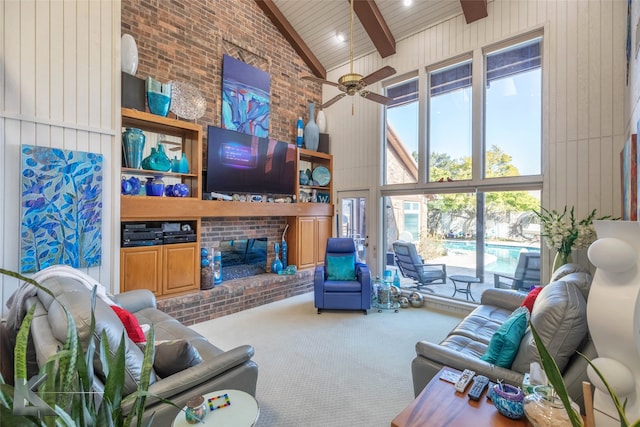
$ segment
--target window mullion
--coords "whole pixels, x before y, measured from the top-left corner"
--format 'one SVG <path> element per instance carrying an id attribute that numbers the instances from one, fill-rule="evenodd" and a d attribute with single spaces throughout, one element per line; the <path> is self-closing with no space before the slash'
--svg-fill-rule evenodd
<path id="1" fill-rule="evenodd" d="M 481 50 L 476 49 L 473 53 L 472 84 L 472 128 L 471 132 L 472 144 L 472 181 L 477 182 L 483 180 L 484 138 L 484 107 L 485 67 L 483 55 Z"/>

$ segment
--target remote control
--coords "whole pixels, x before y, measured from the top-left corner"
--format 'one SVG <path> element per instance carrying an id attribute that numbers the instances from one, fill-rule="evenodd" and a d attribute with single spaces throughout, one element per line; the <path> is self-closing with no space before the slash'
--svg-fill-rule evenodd
<path id="1" fill-rule="evenodd" d="M 481 375 L 479 375 L 474 378 L 473 386 L 472 384 L 470 391 L 469 389 L 468 396 L 470 400 L 478 401 L 484 390 L 487 386 L 489 382 L 488 378 Z"/>
<path id="2" fill-rule="evenodd" d="M 465 369 L 459 379 L 455 386 L 456 391 L 460 392 L 464 392 L 467 386 L 471 381 L 475 374 L 475 371 L 469 370 L 470 369 Z"/>

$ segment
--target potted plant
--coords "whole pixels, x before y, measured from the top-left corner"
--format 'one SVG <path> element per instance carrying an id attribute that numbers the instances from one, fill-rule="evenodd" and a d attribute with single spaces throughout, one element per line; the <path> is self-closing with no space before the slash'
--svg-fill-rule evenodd
<path id="1" fill-rule="evenodd" d="M 138 427 L 151 425 L 154 419 L 153 415 L 143 422 L 145 401 L 148 396 L 156 397 L 169 404 L 174 404 L 169 401 L 148 393 L 150 377 L 153 367 L 155 345 L 145 345 L 141 378 L 137 391 L 123 398 L 125 366 L 125 342 L 123 333 L 118 349 L 111 350 L 104 331 L 98 351 L 94 340 L 95 322 L 94 314 L 96 294 L 95 287 L 92 293 L 92 309 L 89 341 L 85 351 L 78 335 L 73 317 L 63 305 L 67 318 L 67 338 L 62 348 L 40 368 L 40 380 L 35 393 L 30 392 L 27 380 L 27 346 L 35 305 L 25 316 L 17 334 L 14 352 L 14 386 L 7 384 L 0 374 L 0 419 L 11 425 L 34 426 L 106 426 L 127 427 L 135 423 Z M 105 373 L 104 392 L 97 400 L 93 391 L 94 377 L 93 360 L 97 350 Z M 31 406 L 18 411 L 14 411 L 15 396 L 25 396 L 37 401 L 38 407 Z M 0 273 L 22 280 L 50 294 L 51 292 L 34 280 L 11 271 L 0 268 Z M 132 410 L 125 416 L 121 409 L 121 404 L 133 401 Z M 148 343 L 154 343 L 154 332 L 152 327 L 147 336 Z"/>

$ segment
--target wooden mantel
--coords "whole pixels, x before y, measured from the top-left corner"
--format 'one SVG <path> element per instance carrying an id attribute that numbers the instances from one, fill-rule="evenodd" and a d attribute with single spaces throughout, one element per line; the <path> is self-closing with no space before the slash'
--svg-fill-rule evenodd
<path id="1" fill-rule="evenodd" d="M 156 220 L 160 217 L 167 219 L 194 219 L 212 217 L 245 217 L 278 216 L 294 217 L 303 216 L 333 216 L 333 204 L 319 203 L 272 203 L 202 200 L 188 198 L 182 199 L 177 204 L 175 199 L 166 197 L 136 196 L 121 196 L 121 221 Z"/>

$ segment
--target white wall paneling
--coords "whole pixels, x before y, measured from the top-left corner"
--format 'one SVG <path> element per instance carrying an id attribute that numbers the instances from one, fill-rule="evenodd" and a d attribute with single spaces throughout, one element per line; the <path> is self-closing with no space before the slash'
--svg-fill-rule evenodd
<path id="1" fill-rule="evenodd" d="M 20 144 L 27 144 L 98 153 L 104 155 L 102 265 L 85 271 L 116 293 L 118 276 L 112 273 L 112 248 L 120 245 L 115 239 L 118 234 L 113 229 L 115 211 L 111 207 L 119 197 L 119 189 L 112 184 L 117 178 L 118 162 L 114 162 L 117 123 L 119 115 L 119 95 L 116 90 L 119 74 L 120 2 L 110 0 L 80 1 L 74 0 L 5 0 L 0 3 L 0 47 L 3 59 L 0 68 L 0 162 L 2 168 L 0 175 L 0 252 L 3 268 L 19 271 L 20 243 Z M 18 281 L 0 276 L 2 311 L 7 310 L 4 303 L 18 285 Z"/>
<path id="2" fill-rule="evenodd" d="M 424 68 L 430 65 L 539 28 L 544 28 L 543 135 L 543 159 L 544 165 L 543 206 L 550 209 L 561 209 L 566 205 L 576 205 L 576 214 L 580 219 L 596 207 L 599 215 L 620 215 L 619 153 L 631 127 L 635 133 L 635 122 L 640 118 L 637 58 L 632 65 L 632 100 L 625 102 L 628 89 L 625 82 L 626 66 L 625 54 L 626 0 L 543 1 L 531 0 L 514 1 L 496 0 L 488 4 L 489 17 L 467 25 L 462 16 L 458 16 L 397 42 L 397 54 L 382 60 L 376 52 L 355 60 L 354 71 L 365 75 L 382 65 L 394 66 L 399 75 Z M 356 99 L 356 116 L 351 116 L 351 100 L 347 98 L 324 111 L 331 126 L 332 151 L 336 178 L 334 190 L 338 191 L 362 183 L 372 185 L 378 181 L 381 158 L 378 149 L 372 151 L 372 144 L 381 144 L 381 107 Z M 328 79 L 334 81 L 345 72 L 345 66 L 329 71 Z M 638 20 L 638 6 L 634 6 L 633 28 Z M 381 236 L 371 236 L 370 242 L 380 244 Z"/>

